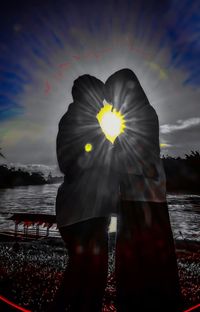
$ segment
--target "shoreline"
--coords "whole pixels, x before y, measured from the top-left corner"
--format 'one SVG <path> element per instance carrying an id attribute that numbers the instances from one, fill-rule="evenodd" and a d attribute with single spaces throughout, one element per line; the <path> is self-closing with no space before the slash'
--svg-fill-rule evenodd
<path id="1" fill-rule="evenodd" d="M 14 231 L 13 234 L 12 234 L 8 232 L 0 232 L 0 243 L 13 243 L 17 242 L 22 243 L 27 243 L 25 244 L 31 243 L 41 245 L 45 244 L 43 245 L 60 246 L 64 246 L 64 244 L 61 237 L 49 236 L 39 236 L 38 238 L 34 235 L 28 235 L 26 238 L 23 234 L 19 235 L 19 232 L 17 237 L 14 236 Z M 190 252 L 195 252 L 200 253 L 200 239 L 199 241 L 195 240 L 179 239 L 174 239 L 174 243 L 176 251 L 184 250 Z M 112 231 L 109 235 L 110 244 L 114 247 L 115 236 L 116 238 L 116 233 Z"/>

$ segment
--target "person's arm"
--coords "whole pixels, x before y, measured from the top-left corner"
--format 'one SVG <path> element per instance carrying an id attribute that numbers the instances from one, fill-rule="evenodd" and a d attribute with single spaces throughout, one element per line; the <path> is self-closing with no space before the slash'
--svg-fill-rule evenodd
<path id="1" fill-rule="evenodd" d="M 72 168 L 74 163 L 78 156 L 81 152 L 81 147 L 78 141 L 78 128 L 76 124 L 76 118 L 74 112 L 74 103 L 72 103 L 71 105 L 70 103 L 68 110 L 62 117 L 59 122 L 58 129 L 58 133 L 56 139 L 56 148 L 58 164 L 61 172 L 65 174 L 69 173 L 70 168 Z"/>
<path id="2" fill-rule="evenodd" d="M 106 141 L 102 145 L 103 136 L 98 130 L 95 125 L 96 120 L 92 121 L 88 119 L 87 111 L 81 111 L 80 107 L 80 103 L 72 103 L 69 107 L 67 112 L 64 114 L 59 123 L 57 136 L 56 141 L 56 147 L 58 164 L 61 172 L 65 174 L 71 180 L 78 177 L 83 171 L 89 169 L 94 168 L 94 169 L 100 166 L 106 166 L 105 161 L 106 157 L 105 157 L 104 153 L 106 149 Z M 89 142 L 92 146 L 92 151 L 87 153 L 85 150 L 85 145 Z"/>
<path id="3" fill-rule="evenodd" d="M 138 114 L 138 119 L 134 120 L 134 118 L 130 118 L 127 129 L 125 129 L 125 133 L 119 138 L 116 138 L 114 145 L 113 152 L 113 166 L 117 171 L 123 175 L 129 174 L 132 175 L 141 175 L 147 178 L 156 179 L 158 178 L 158 173 L 156 167 L 157 161 L 158 163 L 160 153 L 159 140 L 159 124 L 157 115 L 154 109 L 149 105 Z M 133 123 L 131 120 L 133 119 Z"/>

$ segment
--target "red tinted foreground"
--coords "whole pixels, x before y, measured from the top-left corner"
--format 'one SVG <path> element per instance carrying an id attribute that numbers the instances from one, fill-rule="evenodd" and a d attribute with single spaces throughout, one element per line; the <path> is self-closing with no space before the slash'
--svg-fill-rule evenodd
<path id="1" fill-rule="evenodd" d="M 0 295 L 0 302 L 1 300 L 0 308 L 4 310 L 1 311 L 17 311 L 27 312 L 31 312 L 31 311 L 24 308 L 12 302 L 6 298 Z M 200 304 L 198 304 L 184 311 L 184 312 L 197 311 L 195 312 L 200 311 Z M 111 304 L 109 308 L 109 311 L 116 311 L 115 306 Z M 104 312 L 106 312 L 108 311 L 106 307 L 104 308 Z"/>

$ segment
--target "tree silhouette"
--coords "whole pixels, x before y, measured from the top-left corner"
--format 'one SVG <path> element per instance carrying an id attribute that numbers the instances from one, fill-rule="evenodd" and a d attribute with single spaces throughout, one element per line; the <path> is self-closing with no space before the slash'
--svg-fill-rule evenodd
<path id="1" fill-rule="evenodd" d="M 197 151 L 190 151 L 192 152 L 188 155 L 189 154 L 185 154 L 185 156 L 187 160 L 192 160 L 190 159 L 200 161 L 200 153 Z"/>

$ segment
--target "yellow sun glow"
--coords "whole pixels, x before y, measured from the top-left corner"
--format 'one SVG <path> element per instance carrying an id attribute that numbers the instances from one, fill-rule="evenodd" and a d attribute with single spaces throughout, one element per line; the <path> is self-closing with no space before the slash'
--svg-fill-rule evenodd
<path id="1" fill-rule="evenodd" d="M 126 129 L 124 117 L 121 113 L 121 112 L 116 110 L 115 107 L 113 110 L 113 105 L 110 104 L 104 101 L 104 105 L 96 116 L 97 119 L 100 125 L 103 132 L 108 140 L 113 144 L 115 140 L 122 132 L 123 134 L 125 127 Z"/>
<path id="2" fill-rule="evenodd" d="M 163 148 L 168 147 L 168 144 L 162 143 L 160 143 L 160 147 Z"/>

